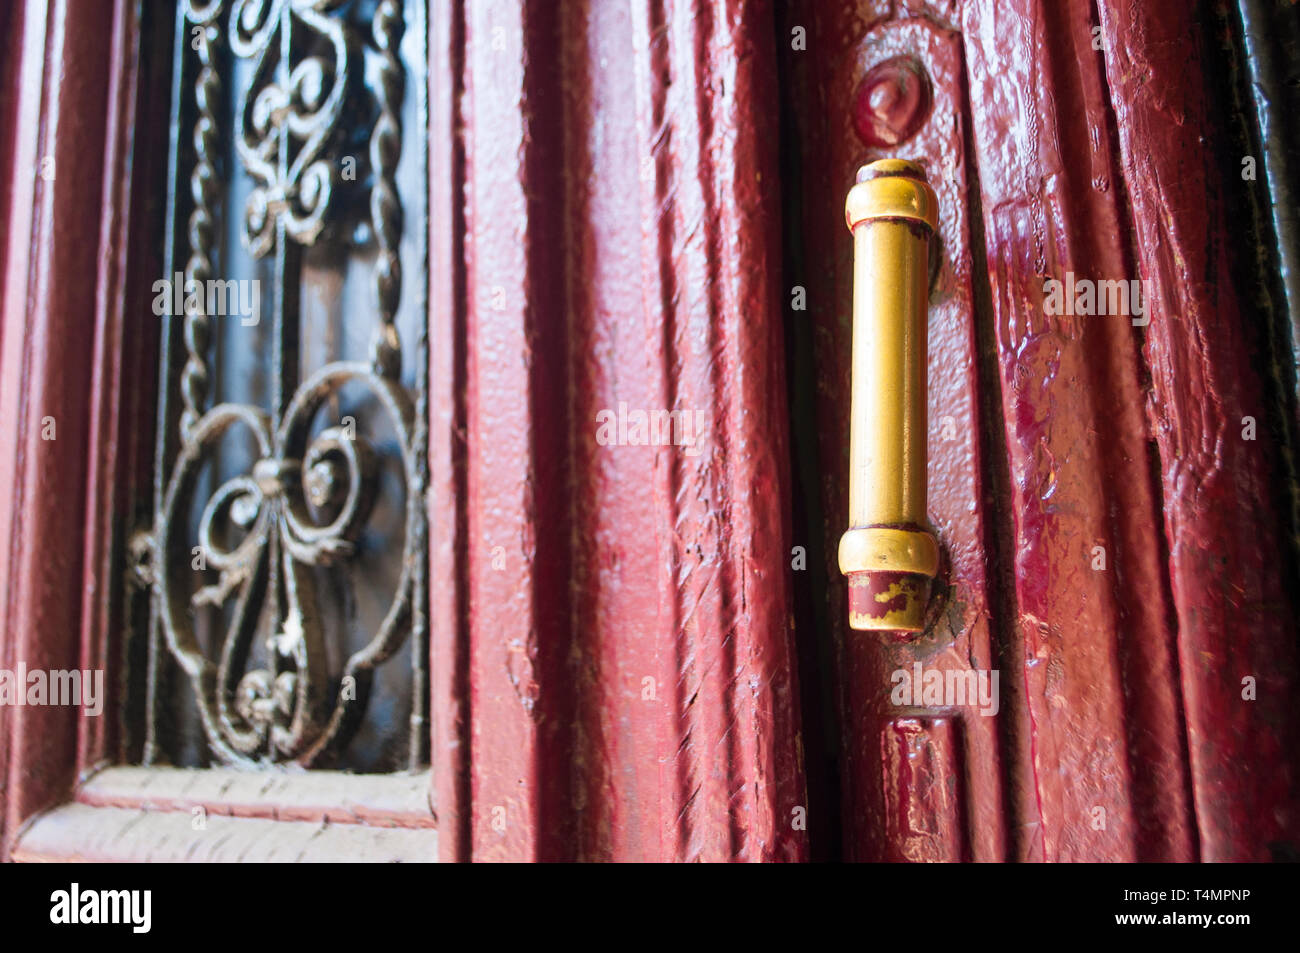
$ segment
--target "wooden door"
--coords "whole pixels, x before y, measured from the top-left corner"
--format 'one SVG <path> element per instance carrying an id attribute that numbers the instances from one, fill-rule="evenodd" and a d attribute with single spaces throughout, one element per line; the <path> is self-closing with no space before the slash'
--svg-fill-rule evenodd
<path id="1" fill-rule="evenodd" d="M 140 857 L 302 856 L 322 825 L 344 832 L 327 853 L 440 860 L 1269 860 L 1297 856 L 1297 548 L 1293 155 L 1283 123 L 1297 7 L 1263 0 L 992 0 L 420 2 L 134 4 L 31 1 L 0 11 L 4 316 L 0 339 L 0 574 L 6 594 L 0 668 L 101 670 L 110 676 L 108 718 L 58 706 L 0 707 L 0 849 L 7 860 L 114 855 L 143 816 L 159 839 L 127 841 Z M 928 307 L 928 515 L 943 554 L 926 630 L 915 638 L 851 631 L 835 552 L 847 524 L 851 244 L 843 204 L 859 165 L 889 155 L 919 162 L 940 199 L 938 261 Z M 218 495 L 247 469 L 259 492 L 290 501 L 289 479 L 336 511 L 352 461 L 335 428 L 397 412 L 370 463 L 390 462 L 383 533 L 346 538 L 369 558 L 306 571 L 298 529 L 230 578 L 191 566 L 164 524 L 202 532 L 204 507 L 169 513 L 173 475 L 221 400 L 263 409 L 233 414 L 276 446 L 227 446 L 198 495 Z M 153 316 L 154 281 L 186 277 L 265 281 L 276 316 L 253 341 L 239 324 Z M 209 718 L 202 699 L 222 628 L 290 637 L 308 578 L 321 600 L 309 622 L 327 670 L 235 652 L 264 678 L 219 677 Z M 375 633 L 391 631 L 379 654 L 399 670 L 369 679 L 379 722 L 296 734 L 294 713 L 334 694 Z M 254 134 L 320 103 L 344 71 L 347 102 L 318 143 L 306 127 L 260 180 L 237 145 L 247 98 Z M 266 745 L 221 722 L 246 686 L 247 715 L 268 714 Z M 329 392 L 338 360 L 375 399 L 344 391 L 305 412 L 293 395 Z M 298 151 L 318 148 L 325 178 L 276 191 Z M 975 700 L 897 691 L 926 677 L 976 686 Z M 238 604 L 189 634 L 202 587 Z M 227 852 L 190 824 L 195 807 L 224 818 Z M 238 620 L 240 591 L 265 570 L 256 622 Z M 305 32 L 272 49 L 261 28 L 282 16 Z M 326 182 L 338 189 L 318 221 L 310 200 Z M 362 157 L 358 184 L 342 175 L 347 157 Z"/>

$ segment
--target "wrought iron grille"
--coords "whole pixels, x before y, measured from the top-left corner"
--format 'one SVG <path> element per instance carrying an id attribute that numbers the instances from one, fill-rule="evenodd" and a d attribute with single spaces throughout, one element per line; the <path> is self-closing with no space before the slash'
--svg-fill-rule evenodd
<path id="1" fill-rule="evenodd" d="M 153 525 L 133 540 L 135 576 L 151 592 L 146 673 L 144 763 L 294 764 L 380 771 L 427 764 L 426 524 L 424 510 L 426 419 L 424 52 L 423 4 L 383 0 L 182 0 L 176 18 L 165 258 L 174 276 L 157 286 L 163 317 Z"/>

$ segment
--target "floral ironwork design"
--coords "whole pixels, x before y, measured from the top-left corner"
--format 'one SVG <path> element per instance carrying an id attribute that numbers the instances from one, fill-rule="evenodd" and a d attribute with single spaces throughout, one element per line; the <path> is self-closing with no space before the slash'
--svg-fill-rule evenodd
<path id="1" fill-rule="evenodd" d="M 329 16 L 329 9 L 339 6 L 338 0 L 236 0 L 230 16 L 229 42 L 233 54 L 254 61 L 253 81 L 238 113 L 236 145 L 241 162 L 257 183 L 245 205 L 243 241 L 255 258 L 275 247 L 277 224 L 282 224 L 288 237 L 307 245 L 321 232 L 332 195 L 335 163 L 324 152 L 342 114 L 351 61 L 345 20 Z M 308 55 L 290 64 L 288 56 L 295 43 L 294 30 L 305 30 L 327 43 L 332 56 Z"/>
<path id="2" fill-rule="evenodd" d="M 396 53 L 404 25 L 397 0 L 381 0 L 372 21 L 377 115 L 370 137 L 372 227 L 378 251 L 374 274 L 377 316 L 370 362 L 338 361 L 321 367 L 272 408 L 222 402 L 206 410 L 210 318 L 198 308 L 184 315 L 185 362 L 180 379 L 179 443 L 157 496 L 153 531 L 133 541 L 137 578 L 153 588 L 153 621 L 174 658 L 192 683 L 208 745 L 229 764 L 292 760 L 307 765 L 347 739 L 365 707 L 373 671 L 424 626 L 423 407 L 399 381 L 402 357 L 394 319 L 402 285 L 398 252 L 403 213 L 394 178 L 401 147 L 402 67 Z M 349 94 L 348 77 L 362 40 L 346 18 L 335 15 L 341 0 L 234 0 L 225 30 L 231 54 L 252 61 L 252 80 L 237 113 L 234 150 L 255 184 L 244 211 L 242 239 L 254 258 L 318 240 L 330 209 L 337 157 L 330 152 Z M 323 409 L 345 387 L 364 389 L 392 426 L 405 485 L 403 565 L 386 616 L 365 645 L 345 659 L 340 672 L 329 672 L 314 568 L 342 563 L 354 555 L 376 496 L 377 451 L 355 424 L 312 430 Z M 186 278 L 203 280 L 214 271 L 218 79 L 215 64 L 224 0 L 182 3 L 183 27 L 194 30 L 194 148 Z M 257 449 L 251 471 L 224 481 L 205 502 L 195 500 L 202 474 L 227 432 L 243 430 Z M 196 631 L 195 614 L 202 607 L 227 608 L 229 615 L 214 661 L 204 650 Z M 269 628 L 264 667 L 253 667 L 254 639 Z M 201 503 L 195 546 L 188 514 Z M 276 313 L 275 334 L 298 318 Z M 160 435 L 160 457 L 169 443 Z"/>
<path id="3" fill-rule="evenodd" d="M 422 539 L 420 494 L 408 492 L 406 523 L 407 556 L 387 618 L 368 644 L 349 658 L 337 680 L 323 670 L 325 652 L 311 568 L 349 558 L 368 515 L 374 492 L 374 451 L 363 437 L 332 426 L 309 438 L 309 425 L 324 402 L 348 381 L 364 381 L 396 425 L 408 488 L 423 485 L 413 447 L 415 443 L 414 411 L 404 388 L 360 363 L 333 363 L 322 368 L 298 389 L 278 429 L 264 410 L 246 405 L 220 404 L 207 411 L 183 446 L 165 494 L 157 545 L 163 562 L 154 572 L 162 624 L 171 651 L 194 684 L 208 741 L 225 760 L 235 762 L 264 755 L 310 762 L 338 737 L 354 704 L 364 704 L 372 667 L 389 658 L 408 636 L 418 556 L 411 541 Z M 208 498 L 199 523 L 197 554 L 190 545 L 184 513 L 204 461 L 229 429 L 242 426 L 256 441 L 258 458 L 250 473 L 227 480 Z M 191 616 L 192 607 L 223 604 L 234 598 L 234 614 L 215 667 L 199 646 Z M 270 641 L 270 669 L 246 669 L 263 601 L 282 597 L 270 588 L 283 579 L 283 605 L 275 607 L 283 625 Z M 190 592 L 194 560 L 218 572 L 218 581 Z M 317 521 L 312 512 L 332 503 L 338 513 L 328 522 Z"/>

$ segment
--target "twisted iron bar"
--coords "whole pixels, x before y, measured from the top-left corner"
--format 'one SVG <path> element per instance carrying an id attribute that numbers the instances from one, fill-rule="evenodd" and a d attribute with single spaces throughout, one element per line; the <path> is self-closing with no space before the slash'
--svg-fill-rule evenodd
<path id="1" fill-rule="evenodd" d="M 395 379 L 401 374 L 400 340 L 395 325 L 395 315 L 401 291 L 401 265 L 397 248 L 403 225 L 403 213 L 395 182 L 395 172 L 402 145 L 402 134 L 399 111 L 404 93 L 404 72 L 396 53 L 404 28 L 398 0 L 382 0 L 374 18 L 373 37 L 382 59 L 378 74 L 377 95 L 380 111 L 370 139 L 370 157 L 375 176 L 370 201 L 372 222 L 379 249 L 374 275 L 379 317 L 372 343 L 372 363 L 376 373 Z"/>
<path id="2" fill-rule="evenodd" d="M 214 40 L 221 33 L 214 25 L 222 10 L 223 0 L 216 0 L 205 7 L 187 6 L 185 17 L 197 27 L 193 40 L 200 67 L 194 87 L 198 113 L 193 132 L 193 143 L 196 159 L 189 183 L 194 206 L 188 221 L 188 236 L 191 253 L 184 270 L 186 289 L 194 282 L 201 288 L 214 276 L 213 256 L 216 243 L 214 210 L 221 188 L 213 158 L 217 151 L 219 131 L 216 115 L 221 89 L 220 78 L 214 66 Z M 210 382 L 207 355 L 212 335 L 212 322 L 206 311 L 205 295 L 187 293 L 183 336 L 187 354 L 180 385 L 183 403 L 180 425 L 182 439 L 188 439 L 205 408 Z"/>

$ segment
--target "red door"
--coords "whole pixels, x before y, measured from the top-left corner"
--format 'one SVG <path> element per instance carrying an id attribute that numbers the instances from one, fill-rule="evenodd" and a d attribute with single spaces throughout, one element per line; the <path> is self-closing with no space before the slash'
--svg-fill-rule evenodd
<path id="1" fill-rule="evenodd" d="M 415 830 L 403 849 L 449 860 L 1265 860 L 1297 857 L 1296 577 L 1294 216 L 1294 155 L 1277 120 L 1291 88 L 1266 41 L 1295 29 L 1295 7 L 1167 0 L 858 0 L 852 3 L 492 2 L 433 4 L 383 4 L 405 45 L 389 60 L 382 28 L 357 37 L 370 61 L 350 91 L 389 97 L 400 73 L 406 104 L 355 110 L 321 155 L 339 163 L 387 114 L 418 171 L 378 146 L 379 216 L 395 195 L 409 211 L 398 237 L 367 238 L 342 211 L 321 226 L 402 267 L 400 321 L 380 289 L 378 310 L 427 363 L 400 380 L 421 415 L 407 485 L 429 502 L 407 525 L 424 548 L 390 552 L 407 574 L 412 678 L 411 764 L 429 768 L 428 797 L 383 793 L 365 815 Z M 238 25 L 220 2 L 140 18 L 128 1 L 84 9 L 30 2 L 3 13 L 4 290 L 0 391 L 0 574 L 7 594 L 0 668 L 107 670 L 110 717 L 52 707 L 0 707 L 4 857 L 45 857 L 130 810 L 162 816 L 190 809 L 184 797 L 145 801 L 127 790 L 149 761 L 136 663 L 148 656 L 150 579 L 132 579 L 132 542 L 160 539 L 155 502 L 177 446 L 157 438 L 159 400 L 180 386 L 149 308 L 152 284 L 198 244 L 210 243 L 218 279 L 254 266 L 160 210 L 156 196 L 243 188 L 228 163 L 197 173 L 185 141 L 172 153 L 167 119 L 204 66 L 183 30 L 194 18 L 216 50 Z M 911 636 L 851 630 L 835 547 L 847 527 L 853 252 L 843 204 L 860 165 L 887 156 L 919 162 L 939 198 L 938 255 L 928 303 L 928 518 L 942 554 L 924 632 Z M 354 272 L 323 262 L 303 229 L 301 302 L 278 270 L 268 279 L 296 316 Z M 298 801 L 304 820 L 368 824 L 334 804 Z M 216 770 L 237 757 L 194 736 L 193 760 Z M 344 342 L 371 305 L 327 311 Z M 278 818 L 282 805 L 227 800 L 212 809 Z M 224 89 L 259 80 L 213 56 Z M 365 612 L 330 609 L 323 623 L 366 627 Z M 343 767 L 379 772 L 360 754 Z"/>

